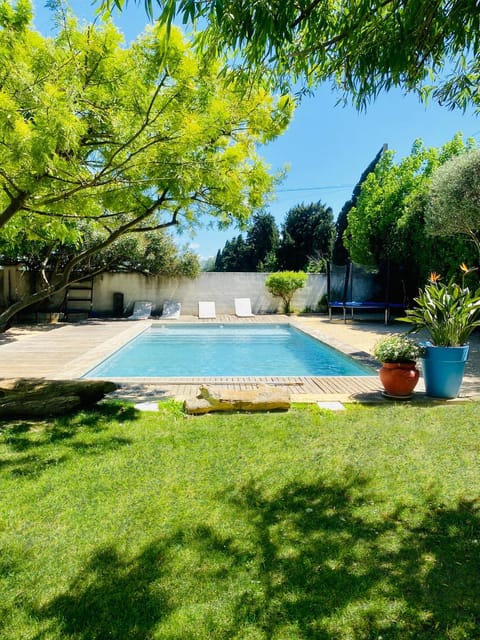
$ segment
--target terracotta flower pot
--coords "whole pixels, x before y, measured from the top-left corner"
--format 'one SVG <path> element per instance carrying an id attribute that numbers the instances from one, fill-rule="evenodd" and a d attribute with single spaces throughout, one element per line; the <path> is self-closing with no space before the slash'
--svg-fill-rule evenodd
<path id="1" fill-rule="evenodd" d="M 406 399 L 410 398 L 419 378 L 419 372 L 414 361 L 402 362 L 394 363 L 384 362 L 379 372 L 380 380 L 384 388 L 384 394 L 388 397 L 400 399 Z"/>

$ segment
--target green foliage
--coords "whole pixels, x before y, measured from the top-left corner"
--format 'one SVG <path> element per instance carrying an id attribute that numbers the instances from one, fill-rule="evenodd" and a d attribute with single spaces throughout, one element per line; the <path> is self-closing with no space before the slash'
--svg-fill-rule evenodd
<path id="1" fill-rule="evenodd" d="M 344 234 L 348 224 L 348 215 L 351 209 L 356 206 L 357 200 L 360 194 L 362 186 L 368 175 L 373 172 L 376 166 L 380 160 L 383 154 L 388 148 L 384 144 L 380 150 L 372 161 L 363 172 L 353 191 L 352 196 L 343 206 L 339 214 L 335 223 L 335 241 L 332 253 L 332 262 L 336 265 L 346 265 L 349 258 L 349 254 L 344 242 Z"/>
<path id="2" fill-rule="evenodd" d="M 257 0 L 253 2 L 240 2 L 236 0 L 157 0 L 161 21 L 170 26 L 174 19 L 206 28 L 197 35 L 197 43 L 205 55 L 217 55 L 220 50 L 233 53 L 233 61 L 252 75 L 269 75 L 276 84 L 303 82 L 306 88 L 327 80 L 362 109 L 381 92 L 396 87 L 417 92 L 425 101 L 431 98 L 450 108 L 480 107 L 478 88 L 480 75 L 479 48 L 479 20 L 478 3 L 472 0 L 439 0 L 435 2 L 426 0 L 371 0 L 339 0 L 335 2 L 299 2 L 295 0 Z M 105 8 L 123 7 L 124 0 L 98 0 Z M 147 11 L 152 16 L 152 0 L 144 0 Z"/>
<path id="3" fill-rule="evenodd" d="M 252 212 L 262 207 L 276 181 L 255 149 L 278 136 L 288 124 L 294 103 L 286 97 L 273 98 L 261 85 L 252 86 L 247 96 L 230 73 L 219 75 L 219 62 L 197 58 L 178 30 L 172 28 L 168 36 L 160 25 L 152 26 L 128 48 L 123 46 L 121 34 L 107 21 L 97 25 L 81 25 L 67 12 L 58 14 L 58 32 L 54 38 L 44 38 L 25 23 L 24 2 L 14 8 L 2 2 L 3 20 L 9 20 L 9 26 L 0 30 L 0 58 L 3 75 L 0 96 L 0 237 L 3 244 L 27 254 L 32 241 L 50 257 L 61 247 L 75 245 L 78 251 L 61 272 L 53 270 L 48 259 L 41 275 L 44 285 L 34 299 L 21 301 L 0 316 L 0 324 L 22 308 L 67 286 L 72 274 L 90 264 L 91 258 L 124 235 L 175 226 L 193 229 L 206 215 L 222 228 L 234 222 L 243 225 Z M 101 240 L 83 251 L 86 229 Z"/>
<path id="4" fill-rule="evenodd" d="M 326 273 L 327 269 L 327 258 L 317 258 L 315 259 L 310 259 L 307 265 L 306 270 L 307 273 Z"/>
<path id="5" fill-rule="evenodd" d="M 415 361 L 422 355 L 424 350 L 417 342 L 402 334 L 391 334 L 383 337 L 374 344 L 373 351 L 373 355 L 381 362 L 390 362 L 390 363 Z"/>
<path id="6" fill-rule="evenodd" d="M 216 268 L 220 271 L 253 271 L 300 270 L 325 271 L 325 263 L 330 259 L 335 231 L 332 209 L 318 202 L 307 205 L 301 204 L 291 209 L 286 215 L 282 228 L 281 238 L 274 218 L 271 214 L 259 213 L 253 217 L 245 241 L 242 235 L 226 242 L 223 249 L 216 257 Z"/>
<path id="7" fill-rule="evenodd" d="M 393 280 L 403 280 L 408 296 L 413 296 L 431 271 L 436 268 L 448 274 L 457 269 L 460 255 L 469 262 L 473 252 L 466 241 L 456 238 L 439 239 L 429 236 L 425 227 L 426 194 L 434 171 L 450 158 L 468 152 L 476 144 L 471 139 L 464 143 L 459 133 L 441 148 L 426 148 L 420 140 L 415 142 L 410 155 L 395 164 L 394 153 L 390 151 L 384 154 L 376 166 L 363 183 L 356 205 L 348 214 L 348 226 L 343 239 L 353 260 L 361 264 L 379 266 L 384 272 L 389 268 Z"/>
<path id="8" fill-rule="evenodd" d="M 153 231 L 123 235 L 104 248 L 91 253 L 88 259 L 78 265 L 74 273 L 75 278 L 85 276 L 91 273 L 114 272 L 137 272 L 147 275 L 157 275 L 196 278 L 200 271 L 200 264 L 198 256 L 190 250 L 179 250 L 173 239 L 163 228 Z M 20 246 L 0 241 L 0 252 L 2 264 L 21 264 L 34 275 L 45 271 L 45 263 L 49 264 L 48 271 L 61 271 L 80 253 L 86 253 L 102 244 L 109 234 L 90 227 L 84 222 L 81 226 L 82 239 L 81 244 L 65 243 L 58 245 L 52 254 L 51 248 L 42 243 L 24 239 Z M 20 233 L 15 240 L 20 240 Z M 20 253 L 14 250 L 23 249 Z"/>
<path id="9" fill-rule="evenodd" d="M 231 272 L 259 271 L 272 270 L 272 258 L 275 254 L 279 241 L 279 232 L 274 218 L 270 213 L 258 212 L 253 215 L 248 227 L 246 238 L 241 235 L 226 242 L 223 249 L 218 252 L 215 261 L 215 270 Z"/>
<path id="10" fill-rule="evenodd" d="M 169 277 L 187 277 L 193 279 L 200 274 L 200 263 L 199 258 L 192 250 L 178 248 L 172 237 L 163 230 L 157 230 L 140 234 L 130 234 L 117 240 L 101 252 L 96 253 L 92 258 L 91 266 L 96 270 L 100 269 L 117 272 L 137 272 L 147 275 L 161 275 Z"/>
<path id="11" fill-rule="evenodd" d="M 465 235 L 475 246 L 480 260 L 480 150 L 474 150 L 467 153 L 451 158 L 436 170 L 431 179 L 427 196 L 426 219 L 426 227 L 429 233 L 436 236 Z"/>
<path id="12" fill-rule="evenodd" d="M 399 319 L 414 325 L 412 331 L 416 332 L 426 328 L 434 346 L 463 346 L 474 329 L 480 326 L 480 289 L 472 293 L 468 287 L 458 284 L 452 279 L 447 283 L 440 283 L 438 274 L 432 274 L 430 281 L 414 300 L 416 307 L 406 311 L 406 317 Z M 465 274 L 469 271 L 465 266 Z"/>
<path id="13" fill-rule="evenodd" d="M 308 278 L 307 274 L 303 272 L 285 271 L 270 274 L 265 281 L 265 285 L 271 294 L 282 299 L 284 306 L 284 313 L 290 313 L 291 309 L 290 307 L 293 296 L 296 291 L 306 285 Z"/>
<path id="14" fill-rule="evenodd" d="M 252 221 L 249 226 L 246 241 L 248 247 L 250 271 L 257 271 L 267 270 L 266 267 L 271 267 L 271 256 L 275 254 L 279 243 L 279 232 L 273 215 L 263 212 L 259 212 L 253 216 Z"/>
<path id="15" fill-rule="evenodd" d="M 249 248 L 242 235 L 238 235 L 225 243 L 224 249 L 217 254 L 215 265 L 216 271 L 241 272 L 250 271 L 249 256 Z"/>
<path id="16" fill-rule="evenodd" d="M 215 259 L 215 266 L 214 270 L 217 271 L 221 271 L 223 270 L 222 257 L 222 251 L 219 249 L 217 252 Z"/>
<path id="17" fill-rule="evenodd" d="M 8 29 L 13 31 L 20 32 L 26 28 L 30 23 L 32 19 L 32 3 L 28 0 L 17 0 L 14 7 L 8 0 L 1 0 L 0 5 L 0 28 L 7 30 Z"/>
<path id="18" fill-rule="evenodd" d="M 257 271 L 262 272 L 269 272 L 276 271 L 278 267 L 277 257 L 276 252 L 273 250 L 266 255 L 264 260 L 257 264 Z"/>
<path id="19" fill-rule="evenodd" d="M 310 261 L 317 261 L 322 259 L 329 260 L 331 256 L 335 232 L 332 209 L 319 202 L 307 204 L 303 203 L 294 207 L 288 211 L 282 226 L 281 240 L 277 252 L 278 268 L 284 270 L 305 270 Z"/>

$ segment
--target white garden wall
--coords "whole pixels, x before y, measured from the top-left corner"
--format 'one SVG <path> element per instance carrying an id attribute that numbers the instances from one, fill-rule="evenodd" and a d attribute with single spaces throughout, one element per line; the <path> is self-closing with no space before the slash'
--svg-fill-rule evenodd
<path id="1" fill-rule="evenodd" d="M 157 276 L 145 276 L 133 273 L 108 273 L 95 277 L 93 295 L 93 314 L 100 316 L 111 316 L 114 308 L 114 294 L 119 293 L 123 295 L 124 306 L 123 311 L 128 314 L 136 300 L 148 300 L 154 302 L 154 314 L 159 315 L 166 299 L 181 302 L 183 315 L 198 315 L 198 301 L 202 300 L 215 301 L 217 314 L 232 314 L 234 310 L 234 298 L 250 297 L 253 312 L 257 314 L 275 312 L 281 309 L 281 301 L 271 296 L 265 286 L 268 273 L 230 273 L 202 272 L 196 280 L 168 278 Z M 28 274 L 15 267 L 6 267 L 0 271 L 0 308 L 4 309 L 30 290 Z M 309 274 L 307 285 L 304 289 L 297 291 L 293 298 L 292 307 L 295 311 L 315 310 L 320 300 L 327 292 L 327 278 L 325 274 Z M 355 282 L 355 299 L 362 300 L 370 299 L 373 292 L 373 279 L 365 277 Z M 331 289 L 336 295 L 343 290 L 343 273 L 337 270 L 331 281 Z M 63 294 L 57 297 L 57 304 L 51 304 L 52 310 L 57 310 L 63 298 Z"/>
<path id="2" fill-rule="evenodd" d="M 263 273 L 228 272 L 224 273 L 210 272 L 202 272 L 196 280 L 155 277 L 147 277 L 137 274 L 105 274 L 95 278 L 93 302 L 94 311 L 103 315 L 111 312 L 113 308 L 113 293 L 122 293 L 124 298 L 124 311 L 128 313 L 131 309 L 135 300 L 148 300 L 154 302 L 154 313 L 160 314 L 165 300 L 173 300 L 182 303 L 182 314 L 195 316 L 198 312 L 198 300 L 215 301 L 217 314 L 230 314 L 234 312 L 234 298 L 250 297 L 253 312 L 257 314 L 275 312 L 281 309 L 281 301 L 271 296 L 265 286 L 265 280 L 269 274 Z M 302 311 L 309 309 L 314 310 L 323 296 L 327 293 L 327 278 L 325 274 L 309 274 L 307 286 L 295 293 L 292 304 L 293 310 Z M 373 285 L 370 278 L 357 283 L 356 292 L 360 299 L 370 299 Z M 343 275 L 338 274 L 331 284 L 332 290 L 341 290 L 343 286 Z"/>
<path id="3" fill-rule="evenodd" d="M 113 308 L 113 293 L 123 293 L 125 311 L 128 312 L 133 306 L 134 300 L 148 300 L 154 302 L 154 313 L 160 314 L 165 300 L 179 301 L 182 305 L 182 314 L 195 316 L 198 312 L 198 300 L 215 301 L 217 314 L 230 314 L 234 312 L 234 298 L 250 297 L 253 313 L 274 313 L 279 307 L 279 300 L 272 297 L 265 287 L 265 280 L 268 274 L 262 273 L 225 273 L 203 272 L 196 280 L 155 277 L 146 277 L 136 274 L 105 274 L 95 278 L 93 310 L 102 314 L 110 312 Z M 299 310 L 316 307 L 322 295 L 326 293 L 326 276 L 318 274 L 309 276 L 307 287 L 297 292 L 293 300 L 293 308 Z"/>

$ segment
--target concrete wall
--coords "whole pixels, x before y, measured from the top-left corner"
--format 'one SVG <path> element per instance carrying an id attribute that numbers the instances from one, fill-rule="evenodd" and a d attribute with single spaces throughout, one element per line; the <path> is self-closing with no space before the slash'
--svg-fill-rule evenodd
<path id="1" fill-rule="evenodd" d="M 124 295 L 124 307 L 127 314 L 136 300 L 148 300 L 154 302 L 154 314 L 160 314 L 165 300 L 173 300 L 182 303 L 182 314 L 195 316 L 198 312 L 198 300 L 214 301 L 218 314 L 230 314 L 234 312 L 234 298 L 250 297 L 253 313 L 271 313 L 280 308 L 280 301 L 270 295 L 265 286 L 266 273 L 224 273 L 204 272 L 196 280 L 182 279 L 172 279 L 160 277 L 146 277 L 136 274 L 106 274 L 96 277 L 94 288 L 94 311 L 102 314 L 111 312 L 113 308 L 113 295 L 116 291 Z M 295 294 L 292 305 L 293 309 L 300 310 L 307 308 L 315 308 L 327 289 L 326 276 L 319 274 L 311 274 L 308 280 L 307 286 Z"/>
<path id="2" fill-rule="evenodd" d="M 160 314 L 165 300 L 173 300 L 182 303 L 182 314 L 195 316 L 198 312 L 198 300 L 214 301 L 218 314 L 230 314 L 234 312 L 234 298 L 250 297 L 253 313 L 271 313 L 281 309 L 281 301 L 270 294 L 264 284 L 269 273 L 261 273 L 227 272 L 229 273 L 203 272 L 196 280 L 155 277 L 147 277 L 136 274 L 104 274 L 95 278 L 94 295 L 94 311 L 101 314 L 111 313 L 113 306 L 113 293 L 123 293 L 124 301 L 124 310 L 128 314 L 136 300 L 148 300 L 154 302 L 154 314 Z M 309 274 L 306 287 L 297 291 L 293 297 L 292 308 L 298 311 L 315 310 L 320 300 L 327 292 L 327 278 L 325 274 Z M 372 279 L 366 278 L 356 284 L 357 299 L 364 300 L 371 298 L 374 286 Z M 332 291 L 342 291 L 344 274 L 336 273 L 331 282 Z"/>
<path id="3" fill-rule="evenodd" d="M 20 268 L 15 266 L 0 268 L 0 308 L 4 309 L 11 304 L 29 293 L 31 289 L 31 281 L 28 272 L 24 271 Z"/>
<path id="4" fill-rule="evenodd" d="M 93 312 L 102 316 L 112 315 L 114 293 L 122 293 L 124 302 L 124 314 L 130 312 L 136 300 L 148 300 L 154 302 L 154 314 L 161 314 L 163 304 L 167 299 L 181 302 L 183 315 L 198 315 L 198 300 L 215 301 L 217 314 L 230 314 L 234 312 L 234 298 L 250 297 L 253 313 L 271 313 L 281 309 L 281 301 L 271 296 L 265 286 L 266 273 L 226 273 L 202 272 L 196 280 L 167 278 L 159 276 L 146 277 L 136 273 L 126 274 L 109 273 L 95 277 L 93 297 Z M 0 308 L 4 308 L 24 295 L 31 289 L 28 274 L 15 267 L 6 267 L 0 271 Z M 315 310 L 320 300 L 327 292 L 327 279 L 325 274 L 309 274 L 307 286 L 295 293 L 291 307 L 296 311 Z M 366 277 L 355 280 L 355 300 L 370 300 L 374 290 L 373 279 Z M 344 272 L 337 268 L 331 279 L 332 296 L 339 298 L 343 290 Z M 61 304 L 63 293 L 57 297 L 57 305 Z M 59 308 L 52 304 L 51 309 Z"/>

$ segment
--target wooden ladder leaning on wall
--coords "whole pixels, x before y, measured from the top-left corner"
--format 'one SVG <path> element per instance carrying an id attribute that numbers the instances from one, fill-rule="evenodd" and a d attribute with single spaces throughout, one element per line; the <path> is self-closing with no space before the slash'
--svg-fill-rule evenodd
<path id="1" fill-rule="evenodd" d="M 75 316 L 79 316 L 78 320 L 83 316 L 89 317 L 93 308 L 93 292 L 94 278 L 92 277 L 77 282 L 67 287 L 65 294 L 63 309 L 64 309 L 65 320 L 70 321 L 75 319 Z"/>

